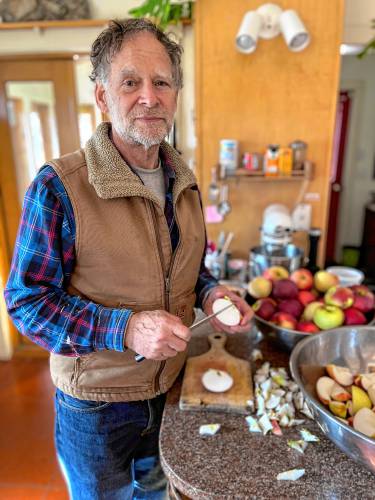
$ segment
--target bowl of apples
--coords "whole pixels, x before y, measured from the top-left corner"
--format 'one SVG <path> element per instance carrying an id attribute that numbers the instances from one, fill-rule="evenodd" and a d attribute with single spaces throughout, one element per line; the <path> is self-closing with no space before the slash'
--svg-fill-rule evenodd
<path id="1" fill-rule="evenodd" d="M 324 434 L 347 455 L 365 466 L 375 473 L 375 326 L 347 326 L 330 331 L 329 335 L 322 333 L 308 337 L 294 348 L 290 360 L 291 374 L 303 393 L 308 406 Z"/>
<path id="2" fill-rule="evenodd" d="M 254 319 L 256 326 L 261 333 L 273 339 L 280 345 L 290 351 L 298 342 L 311 335 L 322 332 L 329 332 L 333 329 L 344 326 L 350 326 L 371 325 L 375 323 L 374 316 L 375 296 L 366 285 L 340 286 L 338 276 L 326 270 L 321 270 L 313 274 L 307 269 L 301 268 L 290 273 L 287 269 L 280 266 L 274 266 L 265 270 L 262 275 L 254 278 L 249 282 L 246 298 L 253 308 L 255 314 Z"/>

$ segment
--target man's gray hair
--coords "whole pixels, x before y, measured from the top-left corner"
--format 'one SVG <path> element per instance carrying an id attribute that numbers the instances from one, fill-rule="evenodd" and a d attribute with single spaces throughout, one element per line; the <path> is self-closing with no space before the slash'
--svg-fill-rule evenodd
<path id="1" fill-rule="evenodd" d="M 181 63 L 182 47 L 162 31 L 153 23 L 147 19 L 141 18 L 139 19 L 111 20 L 107 28 L 101 32 L 92 45 L 90 59 L 93 67 L 90 78 L 94 82 L 99 81 L 104 84 L 108 78 L 110 64 L 114 57 L 121 49 L 125 41 L 131 37 L 141 32 L 151 32 L 159 42 L 163 45 L 167 52 L 171 61 L 173 81 L 177 89 L 183 88 L 183 77 Z"/>

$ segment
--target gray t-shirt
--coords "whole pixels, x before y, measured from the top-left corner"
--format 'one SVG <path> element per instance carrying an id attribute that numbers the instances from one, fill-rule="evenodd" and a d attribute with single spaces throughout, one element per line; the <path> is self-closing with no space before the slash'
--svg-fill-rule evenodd
<path id="1" fill-rule="evenodd" d="M 132 167 L 142 180 L 145 186 L 151 190 L 158 198 L 164 211 L 165 203 L 166 190 L 164 174 L 162 167 L 159 161 L 159 166 L 155 169 L 146 169 L 138 167 Z"/>

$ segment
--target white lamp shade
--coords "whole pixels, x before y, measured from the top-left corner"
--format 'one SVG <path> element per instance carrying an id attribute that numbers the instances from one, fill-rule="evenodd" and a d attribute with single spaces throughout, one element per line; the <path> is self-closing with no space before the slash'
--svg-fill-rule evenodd
<path id="1" fill-rule="evenodd" d="M 259 34 L 262 24 L 262 18 L 257 12 L 253 11 L 248 11 L 243 18 L 242 22 L 236 37 L 236 46 L 239 51 L 246 54 L 252 53 L 256 48 Z"/>
<path id="2" fill-rule="evenodd" d="M 287 10 L 282 12 L 279 20 L 281 31 L 287 45 L 290 50 L 295 52 L 300 51 L 307 47 L 310 41 L 310 36 L 303 23 L 299 17 L 296 11 L 292 10 Z"/>

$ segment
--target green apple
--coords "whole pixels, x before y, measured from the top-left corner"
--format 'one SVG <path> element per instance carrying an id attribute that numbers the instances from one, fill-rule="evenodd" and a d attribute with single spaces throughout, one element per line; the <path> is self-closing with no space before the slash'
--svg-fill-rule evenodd
<path id="1" fill-rule="evenodd" d="M 313 320 L 316 325 L 322 330 L 326 330 L 339 327 L 344 323 L 345 317 L 344 312 L 339 308 L 335 306 L 326 305 L 322 305 L 316 309 L 313 316 Z"/>

